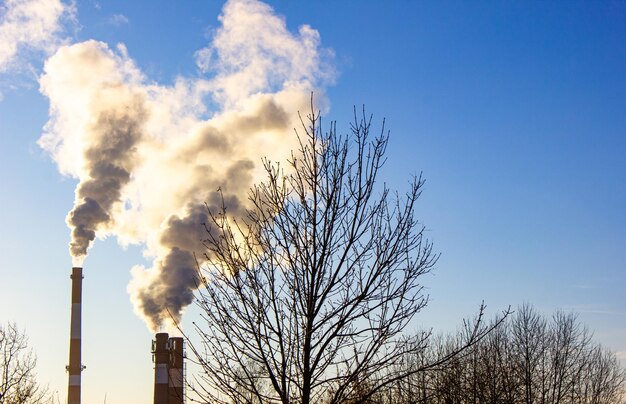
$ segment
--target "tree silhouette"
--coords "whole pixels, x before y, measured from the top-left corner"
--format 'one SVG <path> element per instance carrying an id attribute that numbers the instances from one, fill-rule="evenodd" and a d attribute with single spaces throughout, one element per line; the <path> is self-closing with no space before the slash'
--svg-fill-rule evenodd
<path id="1" fill-rule="evenodd" d="M 389 136 L 383 123 L 378 135 L 372 135 L 371 116 L 356 114 L 348 135 L 339 136 L 334 123 L 323 133 L 320 116 L 313 109 L 305 118 L 301 117 L 302 130 L 297 132 L 299 146 L 285 167 L 265 159 L 266 181 L 254 187 L 249 194 L 250 207 L 245 218 L 230 217 L 226 200 L 218 210 L 209 208 L 205 259 L 207 263 L 199 269 L 203 287 L 196 296 L 206 324 L 196 324 L 202 343 L 191 347 L 205 373 L 192 388 L 200 396 L 213 402 L 345 403 L 366 402 L 381 389 L 409 375 L 448 361 L 458 353 L 484 336 L 489 330 L 482 326 L 482 311 L 468 329 L 467 338 L 454 351 L 421 366 L 398 372 L 400 362 L 410 353 L 420 352 L 429 338 L 428 331 L 408 339 L 402 334 L 410 320 L 428 304 L 420 279 L 432 269 L 438 258 L 415 215 L 415 207 L 424 183 L 421 177 L 413 178 L 405 195 L 393 193 L 377 180 L 384 161 Z"/>
<path id="2" fill-rule="evenodd" d="M 617 404 L 626 402 L 626 373 L 614 354 L 592 340 L 592 333 L 581 325 L 574 314 L 558 312 L 548 319 L 529 305 L 523 305 L 483 339 L 447 363 L 401 381 L 376 396 L 373 402 L 377 404 L 410 404 L 483 403 L 527 404 L 537 403 L 556 404 Z M 405 361 L 405 365 L 414 362 L 430 362 L 442 356 L 442 352 L 452 351 L 463 337 L 457 333 L 436 339 L 420 356 L 410 355 Z"/>
<path id="3" fill-rule="evenodd" d="M 28 339 L 25 333 L 19 330 L 15 323 L 9 323 L 5 326 L 0 325 L 0 404 L 30 404 L 51 402 L 51 398 L 47 395 L 47 389 L 42 389 L 37 382 L 35 373 L 36 357 L 28 346 Z"/>

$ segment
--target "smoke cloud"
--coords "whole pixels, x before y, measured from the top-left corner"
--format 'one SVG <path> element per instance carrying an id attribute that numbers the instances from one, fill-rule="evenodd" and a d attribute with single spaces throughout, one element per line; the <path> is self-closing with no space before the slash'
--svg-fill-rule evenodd
<path id="1" fill-rule="evenodd" d="M 117 56 L 102 43 L 91 41 L 62 48 L 46 62 L 41 80 L 41 91 L 50 98 L 52 117 L 46 127 L 46 132 L 39 142 L 46 149 L 52 152 L 62 171 L 75 175 L 80 180 L 76 190 L 74 207 L 67 217 L 67 222 L 72 231 L 70 251 L 76 265 L 80 265 L 98 231 L 111 226 L 114 221 L 114 211 L 122 203 L 122 190 L 129 181 L 137 160 L 137 144 L 144 136 L 143 130 L 147 117 L 146 93 L 138 84 L 142 77 L 120 47 L 122 55 Z"/>
<path id="2" fill-rule="evenodd" d="M 261 159 L 267 157 L 275 161 L 284 161 L 297 146 L 293 128 L 298 126 L 298 112 L 309 109 L 311 91 L 315 91 L 317 100 L 323 102 L 322 87 L 331 82 L 334 73 L 329 63 L 332 55 L 321 47 L 318 32 L 305 25 L 295 34 L 288 31 L 284 20 L 268 6 L 256 0 L 230 0 L 224 7 L 218 28 L 210 45 L 196 53 L 196 62 L 208 78 L 178 78 L 173 85 L 161 85 L 148 81 L 128 55 L 122 44 L 113 49 L 101 42 L 89 41 L 62 47 L 46 63 L 40 80 L 41 90 L 50 100 L 50 117 L 39 143 L 54 159 L 62 173 L 78 179 L 74 206 L 66 218 L 71 231 L 70 252 L 76 263 L 81 262 L 96 237 L 115 236 L 121 244 L 141 244 L 152 261 L 150 267 L 134 266 L 128 290 L 136 311 L 152 330 L 173 327 L 191 301 L 198 284 L 194 253 L 201 257 L 204 250 L 200 240 L 206 237 L 204 224 L 208 222 L 206 204 L 215 209 L 225 203 L 230 216 L 241 217 L 246 213 L 248 189 L 264 177 Z M 218 106 L 209 112 L 207 100 Z"/>
<path id="3" fill-rule="evenodd" d="M 72 5 L 64 3 L 59 0 L 6 0 L 0 6 L 0 73 L 5 72 L 10 69 L 17 69 L 24 68 L 18 60 L 20 53 L 31 51 L 49 53 L 56 49 L 62 40 L 60 36 L 63 30 L 63 19 L 70 20 L 74 18 L 75 11 Z"/>

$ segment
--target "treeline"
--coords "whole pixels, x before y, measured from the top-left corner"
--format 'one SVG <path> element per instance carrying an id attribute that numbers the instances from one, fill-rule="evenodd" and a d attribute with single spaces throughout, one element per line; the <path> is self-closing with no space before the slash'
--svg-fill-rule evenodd
<path id="1" fill-rule="evenodd" d="M 626 373 L 613 353 L 592 340 L 592 333 L 578 322 L 576 315 L 559 312 L 547 319 L 530 306 L 522 306 L 476 344 L 442 364 L 419 372 L 389 385 L 369 397 L 354 397 L 353 403 L 390 404 L 426 403 L 433 404 L 472 403 L 515 404 L 521 403 L 562 404 L 568 403 L 613 404 L 625 402 Z M 407 356 L 399 366 L 401 371 L 409 369 L 422 369 L 455 350 L 466 337 L 462 329 L 458 333 L 437 338 L 418 355 Z"/>

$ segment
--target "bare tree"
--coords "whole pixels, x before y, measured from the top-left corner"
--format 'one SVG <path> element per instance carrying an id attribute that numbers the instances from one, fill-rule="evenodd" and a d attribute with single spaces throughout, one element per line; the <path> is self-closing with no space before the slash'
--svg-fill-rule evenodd
<path id="1" fill-rule="evenodd" d="M 192 389 L 210 402 L 367 403 L 384 388 L 407 376 L 441 364 L 485 335 L 488 330 L 482 326 L 482 308 L 476 322 L 472 324 L 462 345 L 431 363 L 405 368 L 397 366 L 408 354 L 423 351 L 429 332 L 408 340 L 403 335 L 404 328 L 427 303 L 420 279 L 432 269 L 438 258 L 415 216 L 415 206 L 423 186 L 422 177 L 414 178 L 405 195 L 393 193 L 377 180 L 384 162 L 388 136 L 383 123 L 379 135 L 372 136 L 371 117 L 356 114 L 349 135 L 338 136 L 334 122 L 326 133 L 322 132 L 320 116 L 312 110 L 302 121 L 302 131 L 298 132 L 299 150 L 294 152 L 286 167 L 264 160 L 267 181 L 252 188 L 249 199 L 251 207 L 244 219 L 229 216 L 227 200 L 219 210 L 209 208 L 205 261 L 199 273 L 203 285 L 196 298 L 207 324 L 196 325 L 202 339 L 202 345 L 191 346 L 204 370 L 204 375 Z"/>
<path id="2" fill-rule="evenodd" d="M 550 319 L 543 316 L 529 305 L 523 305 L 483 339 L 442 366 L 409 378 L 402 383 L 412 385 L 413 391 L 428 392 L 427 397 L 413 394 L 406 389 L 386 400 L 379 400 L 376 404 L 389 403 L 405 404 L 412 403 L 436 404 L 453 403 L 534 404 L 578 404 L 582 403 L 605 404 L 622 404 L 626 395 L 626 372 L 620 365 L 615 355 L 593 341 L 591 333 L 581 325 L 575 314 L 558 312 Z M 441 356 L 441 352 L 449 351 L 459 337 L 458 333 L 435 339 L 434 346 L 413 359 L 428 363 Z"/>
<path id="3" fill-rule="evenodd" d="M 15 323 L 9 323 L 5 326 L 0 325 L 0 404 L 24 404 L 49 402 L 50 398 L 47 395 L 47 390 L 40 387 L 36 380 L 35 368 L 36 364 L 36 357 L 28 346 L 28 339 L 25 333 L 19 330 Z"/>

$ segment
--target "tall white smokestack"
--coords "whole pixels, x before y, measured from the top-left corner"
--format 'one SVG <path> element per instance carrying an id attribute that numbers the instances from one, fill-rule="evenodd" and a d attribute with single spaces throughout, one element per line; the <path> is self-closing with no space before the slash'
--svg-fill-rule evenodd
<path id="1" fill-rule="evenodd" d="M 72 284 L 71 309 L 70 341 L 69 364 L 66 368 L 69 374 L 68 389 L 68 404 L 81 404 L 81 373 L 84 368 L 81 362 L 81 313 L 82 291 L 82 282 L 83 276 L 81 267 L 74 267 L 71 274 Z"/>

